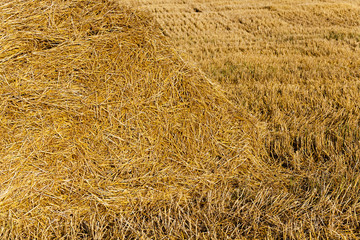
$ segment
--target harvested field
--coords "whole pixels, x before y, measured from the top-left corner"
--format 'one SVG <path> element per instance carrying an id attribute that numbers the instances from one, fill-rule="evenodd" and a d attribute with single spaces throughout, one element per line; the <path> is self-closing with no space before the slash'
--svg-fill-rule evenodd
<path id="1" fill-rule="evenodd" d="M 165 236 L 180 238 L 187 238 L 212 232 L 223 238 L 235 230 L 224 231 L 220 225 L 212 225 L 221 217 L 224 221 L 230 221 L 226 215 L 235 200 L 233 194 L 239 194 L 239 181 L 245 181 L 251 185 L 270 174 L 257 159 L 256 139 L 262 135 L 257 129 L 256 122 L 226 99 L 220 89 L 195 68 L 187 65 L 162 34 L 157 23 L 147 14 L 134 11 L 110 1 L 62 0 L 35 1 L 11 0 L 0 3 L 0 93 L 1 99 L 0 138 L 0 239 L 141 239 Z M 213 215 L 213 207 L 220 213 Z"/>
<path id="2" fill-rule="evenodd" d="M 273 182 L 285 184 L 285 189 L 269 186 L 261 180 L 262 187 L 252 188 L 240 186 L 248 192 L 237 199 L 242 209 L 242 213 L 235 214 L 240 235 L 250 239 L 256 238 L 283 239 L 360 239 L 360 185 L 360 127 L 360 1 L 304 0 L 287 1 L 283 0 L 231 1 L 211 0 L 178 1 L 172 0 L 138 0 L 132 2 L 136 8 L 150 12 L 160 24 L 165 35 L 169 36 L 180 51 L 187 55 L 210 77 L 218 82 L 236 106 L 253 115 L 266 125 L 265 141 L 257 144 L 264 146 L 266 154 L 262 156 L 261 160 L 285 175 L 285 179 L 273 177 Z M 251 196 L 249 203 L 241 202 L 246 196 Z"/>
<path id="3" fill-rule="evenodd" d="M 5 0 L 0 3 L 0 222 L 0 239 L 312 239 L 360 239 L 360 163 L 360 111 L 359 106 L 360 74 L 359 1 L 221 1 L 126 0 L 119 3 L 107 0 Z"/>

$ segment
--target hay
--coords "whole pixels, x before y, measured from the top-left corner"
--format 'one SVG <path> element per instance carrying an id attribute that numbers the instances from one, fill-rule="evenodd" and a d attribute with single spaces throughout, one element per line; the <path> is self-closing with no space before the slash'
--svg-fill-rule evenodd
<path id="1" fill-rule="evenodd" d="M 186 65 L 163 37 L 154 20 L 145 14 L 133 11 L 109 1 L 81 0 L 68 1 L 64 0 L 6 0 L 0 4 L 0 132 L 1 136 L 0 143 L 0 237 L 5 238 L 76 238 L 85 237 L 94 239 L 151 236 L 159 236 L 160 225 L 142 229 L 147 213 L 157 214 L 161 206 L 180 205 L 190 200 L 194 193 L 215 188 L 217 183 L 233 176 L 238 176 L 248 168 L 248 161 L 252 154 L 249 135 L 245 134 L 248 123 L 244 122 L 241 113 L 231 105 L 215 87 L 195 69 Z"/>

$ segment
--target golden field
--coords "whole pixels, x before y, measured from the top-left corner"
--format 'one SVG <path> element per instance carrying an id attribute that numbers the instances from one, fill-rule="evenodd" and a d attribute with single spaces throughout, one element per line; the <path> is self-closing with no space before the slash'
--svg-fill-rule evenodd
<path id="1" fill-rule="evenodd" d="M 266 153 L 261 159 L 277 170 L 272 181 L 284 186 L 285 190 L 262 181 L 257 189 L 241 186 L 242 190 L 251 192 L 247 197 L 251 199 L 249 204 L 241 203 L 243 213 L 239 214 L 234 211 L 233 216 L 238 216 L 238 226 L 243 231 L 241 235 L 250 238 L 264 238 L 307 239 L 311 238 L 350 239 L 360 238 L 359 212 L 360 208 L 360 174 L 360 32 L 360 1 L 320 1 L 316 0 L 276 1 L 200 1 L 150 1 L 132 1 L 133 6 L 151 13 L 160 24 L 165 35 L 169 36 L 180 51 L 187 55 L 210 77 L 219 83 L 235 105 L 251 114 L 265 125 L 265 138 L 261 143 Z M 239 199 L 247 199 L 244 195 Z M 275 176 L 281 173 L 283 177 Z"/>
<path id="2" fill-rule="evenodd" d="M 0 225 L 0 239 L 360 239 L 360 1 L 284 1 L 204 1 L 128 0 L 115 2 L 106 0 L 5 0 L 0 3 Z"/>

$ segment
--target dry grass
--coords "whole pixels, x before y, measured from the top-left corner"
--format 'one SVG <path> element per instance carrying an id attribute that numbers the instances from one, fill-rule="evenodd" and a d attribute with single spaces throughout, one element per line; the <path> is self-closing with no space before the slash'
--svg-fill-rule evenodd
<path id="1" fill-rule="evenodd" d="M 328 1 L 253 1 L 132 1 L 138 8 L 151 10 L 155 20 L 145 13 L 123 7 L 111 1 L 79 0 L 5 0 L 0 3 L 0 170 L 0 239 L 9 239 L 258 239 L 353 239 L 360 238 L 359 213 L 360 209 L 359 88 L 359 19 L 360 5 L 359 1 L 343 1 L 335 3 Z M 221 87 L 207 79 L 203 73 L 183 60 L 189 55 L 210 76 L 218 81 Z M 179 56 L 164 34 L 169 36 L 184 54 Z M 226 89 L 226 97 L 220 88 Z"/>
<path id="2" fill-rule="evenodd" d="M 282 174 L 272 178 L 273 183 L 279 184 L 269 187 L 249 187 L 245 185 L 240 187 L 247 193 L 237 197 L 233 207 L 237 222 L 236 226 L 242 230 L 241 235 L 248 238 L 303 239 L 317 238 L 324 239 L 360 239 L 360 226 L 359 222 L 360 210 L 360 107 L 360 1 L 301 0 L 291 1 L 282 0 L 258 1 L 185 0 L 181 1 L 169 0 L 139 0 L 134 2 L 138 8 L 149 11 L 157 18 L 163 30 L 185 54 L 190 55 L 207 74 L 218 81 L 226 91 L 229 98 L 239 107 L 247 111 L 266 124 L 266 137 L 262 145 L 267 153 L 262 156 L 262 160 Z M 261 184 L 269 184 L 262 179 Z M 241 202 L 246 197 L 249 202 Z M 285 189 L 278 187 L 285 185 Z M 236 213 L 241 208 L 241 213 Z"/>
<path id="3" fill-rule="evenodd" d="M 186 64 L 167 42 L 153 19 L 145 14 L 128 9 L 110 1 L 8 0 L 0 3 L 0 94 L 1 98 L 0 131 L 0 239 L 137 239 L 169 237 L 180 238 L 237 236 L 241 230 L 230 215 L 237 200 L 234 196 L 241 193 L 239 182 L 243 181 L 250 185 L 257 184 L 257 179 L 271 175 L 256 158 L 256 137 L 261 135 L 252 123 L 244 118 L 246 114 L 235 107 L 224 97 L 220 90 L 196 69 Z"/>

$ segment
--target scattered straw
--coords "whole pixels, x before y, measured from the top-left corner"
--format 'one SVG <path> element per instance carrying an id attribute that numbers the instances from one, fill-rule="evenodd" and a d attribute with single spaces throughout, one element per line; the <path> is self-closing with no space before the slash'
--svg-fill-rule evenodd
<path id="1" fill-rule="evenodd" d="M 73 239 L 83 237 L 97 239 L 108 239 L 166 235 L 167 229 L 172 229 L 174 236 L 189 237 L 188 232 L 204 231 L 204 224 L 196 224 L 197 213 L 189 211 L 182 214 L 181 206 L 201 198 L 201 193 L 206 193 L 246 171 L 253 151 L 246 130 L 252 127 L 242 120 L 242 116 L 197 70 L 187 66 L 167 42 L 151 17 L 120 6 L 110 1 L 80 0 L 6 0 L 0 4 L 0 160 L 0 237 L 5 238 L 40 238 Z M 177 213 L 166 215 L 168 223 L 150 216 L 161 216 L 166 209 Z"/>

